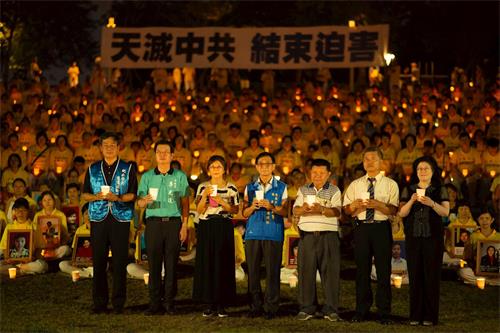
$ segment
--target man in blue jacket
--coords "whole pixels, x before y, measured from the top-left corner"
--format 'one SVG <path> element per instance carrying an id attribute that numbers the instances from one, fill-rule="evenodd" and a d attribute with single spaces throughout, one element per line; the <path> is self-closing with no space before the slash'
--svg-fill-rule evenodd
<path id="1" fill-rule="evenodd" d="M 271 319 L 275 317 L 279 307 L 280 289 L 280 271 L 284 233 L 284 225 L 283 218 L 286 214 L 287 187 L 285 183 L 280 181 L 272 175 L 275 168 L 275 157 L 266 151 L 257 156 L 255 163 L 259 176 L 257 180 L 247 185 L 245 189 L 243 216 L 248 218 L 247 227 L 245 235 L 245 251 L 248 268 L 249 290 L 251 297 L 251 303 L 249 317 L 253 318 L 265 314 L 266 319 Z M 266 294 L 263 302 L 260 280 L 260 267 L 263 259 L 266 267 Z"/>

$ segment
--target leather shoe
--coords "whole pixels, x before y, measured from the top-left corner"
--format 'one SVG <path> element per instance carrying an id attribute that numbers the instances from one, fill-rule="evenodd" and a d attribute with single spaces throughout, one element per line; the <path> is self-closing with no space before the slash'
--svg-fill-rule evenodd
<path id="1" fill-rule="evenodd" d="M 165 314 L 165 309 L 161 306 L 157 307 L 151 307 L 146 310 L 144 314 L 147 316 L 161 315 Z"/>
<path id="2" fill-rule="evenodd" d="M 108 309 L 105 307 L 93 307 L 92 309 L 91 307 L 90 313 L 93 314 L 103 314 L 108 313 Z"/>
<path id="3" fill-rule="evenodd" d="M 379 320 L 379 323 L 382 325 L 389 325 L 393 324 L 393 321 L 386 316 L 381 316 Z"/>
<path id="4" fill-rule="evenodd" d="M 352 317 L 351 321 L 352 323 L 363 322 L 365 319 L 366 318 L 362 315 L 358 313 L 357 313 Z"/>

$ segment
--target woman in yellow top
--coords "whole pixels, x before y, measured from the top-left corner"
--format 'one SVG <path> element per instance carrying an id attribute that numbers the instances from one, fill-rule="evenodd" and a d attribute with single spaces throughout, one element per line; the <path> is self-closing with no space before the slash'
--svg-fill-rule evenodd
<path id="1" fill-rule="evenodd" d="M 58 259 L 70 254 L 71 250 L 67 244 L 69 240 L 67 226 L 66 216 L 55 207 L 56 200 L 54 194 L 50 191 L 44 191 L 41 195 L 41 202 L 42 210 L 35 214 L 33 224 L 34 222 L 36 230 L 35 235 L 35 248 L 45 250 L 44 254 L 52 259 Z M 40 226 L 39 224 L 42 217 L 45 219 L 48 218 L 58 219 L 60 223 L 59 230 L 56 229 L 54 234 L 47 226 Z M 55 247 L 54 247 L 48 251 L 47 247 L 52 241 Z"/>
<path id="2" fill-rule="evenodd" d="M 255 168 L 255 159 L 260 153 L 265 151 L 259 146 L 259 138 L 256 136 L 251 136 L 248 140 L 248 146 L 243 152 L 241 159 L 241 163 L 244 168 L 244 174 L 250 177 L 257 175 L 257 172 Z"/>
<path id="3" fill-rule="evenodd" d="M 58 174 L 61 174 L 67 172 L 72 164 L 73 160 L 73 153 L 69 147 L 68 141 L 66 135 L 59 135 L 56 140 L 56 146 L 51 149 L 49 156 L 49 166 L 50 170 Z"/>
<path id="4" fill-rule="evenodd" d="M 282 149 L 277 153 L 276 158 L 276 164 L 277 168 L 281 173 L 286 175 L 292 171 L 293 169 L 302 167 L 302 163 L 300 155 L 295 149 L 292 145 L 292 137 L 288 135 L 283 137 L 282 145 Z"/>
<path id="5" fill-rule="evenodd" d="M 182 171 L 184 171 L 188 177 L 191 173 L 192 165 L 192 156 L 190 150 L 186 149 L 186 145 L 185 140 L 183 136 L 179 134 L 174 139 L 175 147 L 173 155 L 173 160 L 177 160 L 180 163 Z"/>
<path id="6" fill-rule="evenodd" d="M 354 170 L 357 166 L 363 162 L 363 152 L 365 148 L 365 146 L 364 142 L 360 139 L 357 139 L 352 142 L 351 149 L 350 153 L 347 156 L 345 163 L 345 170 L 344 174 L 348 172 L 351 176 L 352 175 L 354 174 Z"/>

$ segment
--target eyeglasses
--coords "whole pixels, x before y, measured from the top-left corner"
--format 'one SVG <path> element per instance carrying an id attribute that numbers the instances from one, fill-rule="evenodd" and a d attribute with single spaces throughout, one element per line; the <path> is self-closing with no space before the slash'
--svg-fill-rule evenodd
<path id="1" fill-rule="evenodd" d="M 208 168 L 213 170 L 214 169 L 223 169 L 223 166 L 211 166 Z"/>
<path id="2" fill-rule="evenodd" d="M 256 165 L 263 167 L 268 167 L 274 164 L 275 163 L 259 163 Z"/>

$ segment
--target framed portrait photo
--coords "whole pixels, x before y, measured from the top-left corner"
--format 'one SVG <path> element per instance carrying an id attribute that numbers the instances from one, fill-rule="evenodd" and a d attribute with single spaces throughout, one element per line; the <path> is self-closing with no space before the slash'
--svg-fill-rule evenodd
<path id="1" fill-rule="evenodd" d="M 391 249 L 392 249 L 391 270 L 391 274 L 398 274 L 402 275 L 407 273 L 407 269 L 406 252 L 405 240 L 394 240 Z"/>
<path id="2" fill-rule="evenodd" d="M 17 229 L 13 229 L 11 230 L 7 230 L 7 254 L 6 258 L 13 261 L 22 263 L 23 262 L 30 262 L 33 256 L 34 247 L 33 244 L 33 230 Z"/>
<path id="3" fill-rule="evenodd" d="M 475 274 L 485 276 L 492 276 L 497 278 L 500 277 L 499 263 L 500 249 L 500 241 L 486 240 L 480 240 L 477 242 L 476 263 L 476 269 Z"/>
<path id="4" fill-rule="evenodd" d="M 458 226 L 456 227 L 451 227 L 450 234 L 450 239 L 451 251 L 455 258 L 463 258 L 465 246 L 470 240 L 470 231 L 469 231 Z"/>
<path id="5" fill-rule="evenodd" d="M 79 267 L 87 267 L 92 266 L 93 262 L 92 255 L 92 244 L 90 235 L 77 235 L 75 241 L 75 246 L 73 250 L 72 261 L 73 265 Z"/>
<path id="6" fill-rule="evenodd" d="M 55 249 L 61 245 L 61 221 L 59 217 L 55 216 L 40 216 L 38 219 L 37 231 L 40 243 L 40 247 L 42 250 L 42 254 L 46 259 L 50 259 L 55 257 Z"/>
<path id="7" fill-rule="evenodd" d="M 61 206 L 61 211 L 65 214 L 67 221 L 68 234 L 72 239 L 77 229 L 80 225 L 80 208 L 77 206 L 63 206 L 62 208 Z"/>
<path id="8" fill-rule="evenodd" d="M 297 268 L 298 258 L 298 251 L 300 236 L 298 235 L 294 236 L 290 235 L 287 235 L 285 239 L 286 252 L 286 267 L 289 268 Z"/>

